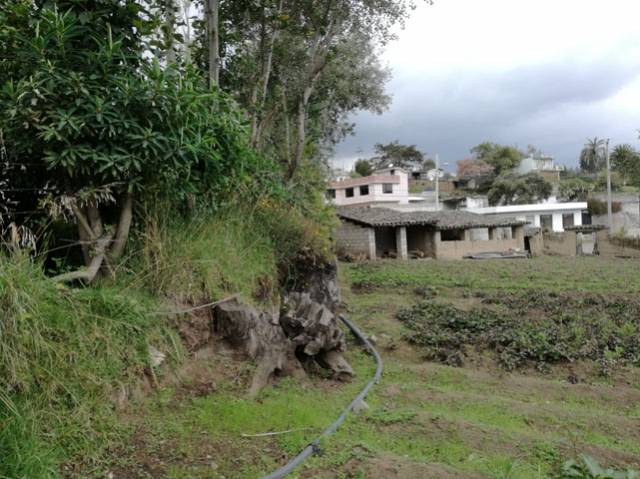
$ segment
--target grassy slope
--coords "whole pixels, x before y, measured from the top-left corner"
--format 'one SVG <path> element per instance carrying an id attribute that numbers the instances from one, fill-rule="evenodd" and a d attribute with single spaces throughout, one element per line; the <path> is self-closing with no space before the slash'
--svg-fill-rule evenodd
<path id="1" fill-rule="evenodd" d="M 414 301 L 413 286 L 437 286 L 440 299 L 462 305 L 468 301 L 468 291 L 501 289 L 560 288 L 568 290 L 596 291 L 603 287 L 630 292 L 639 290 L 640 281 L 633 262 L 592 258 L 569 260 L 546 258 L 529 261 L 463 262 L 383 262 L 367 265 L 342 265 L 343 295 L 351 318 L 376 337 L 386 364 L 383 378 L 368 400 L 370 410 L 350 419 L 323 447 L 324 454 L 311 460 L 292 477 L 309 478 L 385 477 L 420 478 L 478 477 L 523 479 L 549 477 L 562 460 L 585 451 L 608 463 L 637 466 L 640 462 L 640 397 L 637 370 L 628 373 L 634 385 L 602 381 L 572 385 L 559 376 L 537 374 L 507 374 L 492 368 L 453 368 L 420 360 L 420 354 L 401 340 L 404 328 L 393 316 L 399 307 Z M 215 386 L 201 397 L 194 397 L 192 389 L 168 388 L 144 402 L 149 414 L 135 418 L 137 434 L 128 453 L 122 455 L 115 470 L 128 470 L 130 478 L 165 476 L 175 478 L 253 478 L 271 470 L 305 445 L 321 428 L 329 423 L 373 372 L 373 361 L 352 344 L 348 357 L 357 369 L 357 380 L 347 386 L 316 379 L 303 386 L 284 380 L 255 401 L 244 398 L 249 375 L 245 367 L 220 356 L 209 361 L 215 371 L 227 370 L 226 376 L 215 375 Z M 240 434 L 304 427 L 312 429 L 269 438 L 242 438 Z M 353 283 L 369 285 L 352 290 Z"/>
<path id="2" fill-rule="evenodd" d="M 225 216 L 162 228 L 149 223 L 145 235 L 132 245 L 131 269 L 121 271 L 116 282 L 105 280 L 91 288 L 76 288 L 55 284 L 44 275 L 40 264 L 20 255 L 9 257 L 0 252 L 0 478 L 104 477 L 106 464 L 132 433 L 128 423 L 117 418 L 110 397 L 124 385 L 138 382 L 149 365 L 148 344 L 167 353 L 170 363 L 177 364 L 185 359 L 176 328 L 176 317 L 154 314 L 239 292 L 246 301 L 271 301 L 277 287 L 277 252 L 264 225 L 243 216 Z"/>

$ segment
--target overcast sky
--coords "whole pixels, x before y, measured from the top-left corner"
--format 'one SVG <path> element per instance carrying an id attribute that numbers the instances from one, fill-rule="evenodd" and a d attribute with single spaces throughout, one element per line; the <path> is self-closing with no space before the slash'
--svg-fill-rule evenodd
<path id="1" fill-rule="evenodd" d="M 374 143 L 398 140 L 402 143 L 413 144 L 430 155 L 435 153 L 454 170 L 456 161 L 468 156 L 470 148 L 485 140 L 525 147 L 533 144 L 552 156 L 561 164 L 575 167 L 579 153 L 587 137 L 610 137 L 612 144 L 629 143 L 640 147 L 637 131 L 640 127 L 640 0 L 436 0 L 433 6 L 420 5 L 399 35 L 399 39 L 387 48 L 382 57 L 394 73 L 387 89 L 394 99 L 390 109 L 381 116 L 364 113 L 355 114 L 356 134 L 338 146 L 334 165 L 349 165 L 355 158 L 371 156 Z"/>

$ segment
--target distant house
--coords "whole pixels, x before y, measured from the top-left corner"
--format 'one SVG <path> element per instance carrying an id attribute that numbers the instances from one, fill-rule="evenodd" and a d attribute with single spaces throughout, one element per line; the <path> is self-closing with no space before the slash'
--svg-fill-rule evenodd
<path id="1" fill-rule="evenodd" d="M 505 252 L 515 250 L 524 251 L 524 221 L 479 215 L 463 211 L 417 211 L 407 212 L 383 208 L 353 207 L 355 208 L 339 208 L 338 213 L 341 223 L 336 233 L 337 248 L 339 252 L 374 259 L 382 257 L 394 257 L 407 260 L 410 256 L 442 259 L 461 259 L 470 254 L 494 252 Z M 473 234 L 481 230 L 484 234 Z"/>
<path id="2" fill-rule="evenodd" d="M 583 213 L 587 213 L 587 202 L 581 202 L 562 203 L 554 202 L 548 202 L 548 203 L 517 205 L 471 208 L 466 209 L 470 212 L 482 215 L 509 217 L 514 217 L 519 220 L 525 221 L 531 226 L 555 232 L 562 232 L 569 227 L 580 226 L 584 223 L 582 221 Z"/>
<path id="3" fill-rule="evenodd" d="M 537 173 L 544 177 L 547 181 L 556 182 L 560 181 L 560 173 L 564 168 L 556 164 L 552 157 L 542 155 L 544 156 L 529 156 L 522 159 L 519 165 L 514 169 L 519 174 L 525 174 L 533 172 Z"/>
<path id="4" fill-rule="evenodd" d="M 364 177 L 347 179 L 331 182 L 327 191 L 327 198 L 337 206 L 350 206 L 355 205 L 362 206 L 376 204 L 409 204 L 408 173 L 400 168 L 389 167 L 384 169 L 376 170 L 373 175 Z"/>

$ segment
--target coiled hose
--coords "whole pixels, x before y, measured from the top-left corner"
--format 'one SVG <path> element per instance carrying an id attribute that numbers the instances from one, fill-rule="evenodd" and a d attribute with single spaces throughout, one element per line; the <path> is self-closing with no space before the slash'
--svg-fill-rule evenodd
<path id="1" fill-rule="evenodd" d="M 355 398 L 351 402 L 334 422 L 330 425 L 312 442 L 307 446 L 295 457 L 285 465 L 260 479 L 279 479 L 284 477 L 289 474 L 306 460 L 309 456 L 315 452 L 320 442 L 321 438 L 329 435 L 336 431 L 354 407 L 365 398 L 371 388 L 379 379 L 382 373 L 383 365 L 381 357 L 372 345 L 359 329 L 342 315 L 339 315 L 340 320 L 347 326 L 354 336 L 362 342 L 369 353 L 374 357 L 377 366 L 376 371 L 373 377 Z"/>

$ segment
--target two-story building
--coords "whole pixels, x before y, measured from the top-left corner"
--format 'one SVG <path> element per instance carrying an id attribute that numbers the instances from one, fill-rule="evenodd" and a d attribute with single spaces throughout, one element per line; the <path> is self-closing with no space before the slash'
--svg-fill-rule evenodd
<path id="1" fill-rule="evenodd" d="M 336 206 L 350 206 L 354 205 L 363 206 L 376 204 L 380 205 L 391 204 L 409 204 L 408 174 L 404 169 L 391 167 L 377 170 L 370 176 L 354 178 L 331 182 L 327 191 L 327 196 Z"/>

